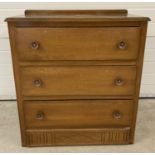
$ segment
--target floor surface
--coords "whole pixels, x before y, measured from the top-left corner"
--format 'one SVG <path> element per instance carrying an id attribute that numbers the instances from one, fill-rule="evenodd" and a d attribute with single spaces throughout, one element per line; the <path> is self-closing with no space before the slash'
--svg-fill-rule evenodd
<path id="1" fill-rule="evenodd" d="M 17 109 L 16 102 L 14 101 L 1 101 L 0 104 L 0 152 L 25 152 L 29 153 L 35 152 L 33 153 L 38 152 L 60 153 L 67 152 L 65 153 L 71 152 L 69 153 L 82 152 L 82 153 L 89 152 L 93 153 L 102 152 L 155 152 L 155 100 L 150 100 L 144 99 L 139 101 L 140 105 L 139 103 L 138 117 L 136 131 L 135 144 L 127 145 L 114 145 L 92 146 L 74 146 L 52 147 L 44 147 L 38 148 L 40 147 L 31 148 L 21 147 L 20 139 L 20 135 Z"/>

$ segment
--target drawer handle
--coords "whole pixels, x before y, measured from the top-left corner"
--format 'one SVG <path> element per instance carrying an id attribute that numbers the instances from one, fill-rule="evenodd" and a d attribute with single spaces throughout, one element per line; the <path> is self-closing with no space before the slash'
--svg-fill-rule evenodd
<path id="1" fill-rule="evenodd" d="M 122 42 L 119 42 L 118 47 L 119 49 L 124 50 L 127 46 L 127 45 L 124 41 L 120 41 Z"/>
<path id="2" fill-rule="evenodd" d="M 37 50 L 39 47 L 39 42 L 35 41 L 31 43 L 31 48 L 35 50 Z"/>
<path id="3" fill-rule="evenodd" d="M 113 114 L 113 117 L 116 119 L 121 119 L 122 115 L 119 111 L 115 111 Z"/>
<path id="4" fill-rule="evenodd" d="M 37 79 L 33 81 L 33 85 L 36 87 L 41 87 L 43 83 L 42 80 L 38 79 Z"/>
<path id="5" fill-rule="evenodd" d="M 119 78 L 120 79 L 116 79 L 115 81 L 115 85 L 120 86 L 122 86 L 124 84 L 124 80 Z"/>
<path id="6" fill-rule="evenodd" d="M 43 120 L 45 115 L 44 114 L 43 112 L 38 112 L 36 115 L 36 119 L 41 120 Z"/>

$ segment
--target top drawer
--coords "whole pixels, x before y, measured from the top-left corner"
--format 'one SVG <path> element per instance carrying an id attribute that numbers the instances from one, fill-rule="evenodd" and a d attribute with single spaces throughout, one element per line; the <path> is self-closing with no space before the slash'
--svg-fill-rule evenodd
<path id="1" fill-rule="evenodd" d="M 140 27 L 115 27 L 93 28 L 43 28 L 45 27 L 39 28 L 17 28 L 16 31 L 17 39 L 16 37 L 18 55 L 20 60 L 33 60 L 37 61 L 46 60 L 132 60 L 136 59 L 139 47 L 140 31 Z"/>

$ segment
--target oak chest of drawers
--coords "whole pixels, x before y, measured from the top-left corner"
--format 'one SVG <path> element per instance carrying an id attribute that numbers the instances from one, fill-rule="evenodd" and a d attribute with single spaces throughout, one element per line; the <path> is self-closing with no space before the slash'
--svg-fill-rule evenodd
<path id="1" fill-rule="evenodd" d="M 133 16 L 128 15 L 126 10 L 70 10 L 66 11 L 34 10 L 27 10 L 24 17 L 19 17 L 7 18 L 12 54 L 16 89 L 22 141 L 23 146 L 38 146 L 61 145 L 76 145 L 99 144 L 126 144 L 133 143 L 134 137 L 140 85 L 144 52 L 147 24 L 149 18 Z"/>

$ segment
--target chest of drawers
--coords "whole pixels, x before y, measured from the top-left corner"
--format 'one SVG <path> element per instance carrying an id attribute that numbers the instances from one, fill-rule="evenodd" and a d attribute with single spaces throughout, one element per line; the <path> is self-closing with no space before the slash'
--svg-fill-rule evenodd
<path id="1" fill-rule="evenodd" d="M 134 136 L 138 103 L 144 51 L 147 25 L 149 18 L 133 16 L 128 15 L 127 10 L 70 10 L 66 11 L 34 10 L 25 10 L 25 16 L 7 18 L 12 55 L 17 98 L 22 141 L 22 146 L 38 146 L 61 145 L 77 145 L 100 144 L 129 144 L 134 142 Z"/>

